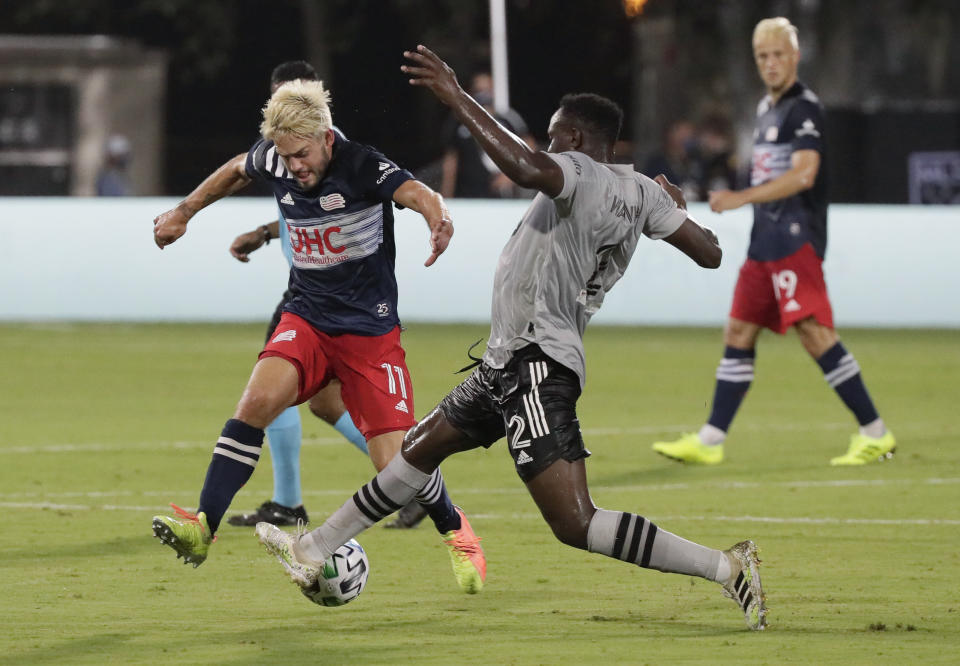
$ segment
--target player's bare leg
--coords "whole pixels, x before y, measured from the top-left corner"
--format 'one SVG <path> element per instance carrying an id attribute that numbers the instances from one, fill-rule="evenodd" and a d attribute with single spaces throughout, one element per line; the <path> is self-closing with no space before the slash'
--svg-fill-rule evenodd
<path id="1" fill-rule="evenodd" d="M 251 426 L 262 429 L 276 418 L 279 413 L 296 402 L 298 392 L 299 376 L 297 369 L 291 362 L 276 356 L 268 356 L 258 361 L 236 408 L 233 418 L 241 420 Z"/>
<path id="2" fill-rule="evenodd" d="M 821 323 L 813 316 L 797 322 L 794 326 L 804 347 L 822 369 L 826 380 L 857 419 L 859 426 L 858 432 L 852 436 L 846 454 L 831 459 L 831 465 L 862 465 L 875 461 L 882 461 L 893 457 L 896 447 L 895 439 L 880 417 L 864 384 L 857 361 L 839 340 L 834 329 Z"/>
<path id="3" fill-rule="evenodd" d="M 178 557 L 197 566 L 205 560 L 214 535 L 235 494 L 249 479 L 260 457 L 264 435 L 263 428 L 270 423 L 285 409 L 297 400 L 299 377 L 296 367 L 287 360 L 270 356 L 258 361 L 238 404 L 233 418 L 227 421 L 216 444 L 200 497 L 197 513 L 193 514 L 176 508 L 178 517 L 158 516 L 153 517 L 153 534 L 177 552 Z"/>
<path id="4" fill-rule="evenodd" d="M 684 433 L 679 440 L 654 442 L 653 451 L 672 459 L 688 463 L 714 465 L 723 461 L 724 453 L 723 444 L 730 426 L 752 382 L 754 370 L 755 348 L 761 329 L 758 324 L 731 317 L 727 323 L 724 335 L 725 351 L 716 372 L 716 381 L 711 412 L 707 421 L 698 432 Z"/>
<path id="5" fill-rule="evenodd" d="M 590 496 L 587 485 L 584 459 L 570 462 L 560 458 L 525 484 L 556 538 L 567 545 L 664 572 L 698 576 L 724 585 L 724 593 L 738 603 L 750 628 L 757 630 L 766 627 L 765 599 L 760 580 L 756 547 L 750 542 L 742 542 L 725 551 L 711 549 L 689 541 L 663 530 L 639 515 L 596 508 Z"/>

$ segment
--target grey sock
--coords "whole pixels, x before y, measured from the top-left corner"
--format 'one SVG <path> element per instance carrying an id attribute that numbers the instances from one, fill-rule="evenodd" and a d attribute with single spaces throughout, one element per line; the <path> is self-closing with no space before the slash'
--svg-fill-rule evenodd
<path id="1" fill-rule="evenodd" d="M 378 521 L 409 503 L 430 479 L 431 475 L 422 472 L 410 465 L 399 452 L 378 475 L 359 490 L 320 526 L 302 537 L 297 545 L 297 550 L 315 562 L 323 562 L 339 547 Z"/>
<path id="2" fill-rule="evenodd" d="M 651 522 L 635 514 L 597 509 L 588 529 L 588 550 L 659 571 L 697 576 L 722 583 L 730 576 L 729 564 L 722 551 L 708 548 L 682 538 L 659 528 Z"/>

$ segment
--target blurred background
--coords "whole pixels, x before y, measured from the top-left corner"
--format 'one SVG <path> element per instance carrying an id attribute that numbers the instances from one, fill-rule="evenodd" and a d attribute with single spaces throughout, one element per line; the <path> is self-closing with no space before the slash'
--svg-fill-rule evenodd
<path id="1" fill-rule="evenodd" d="M 956 0 L 142 0 L 3 0 L 0 4 L 0 282 L 0 321 L 257 321 L 271 311 L 287 280 L 287 267 L 275 243 L 242 265 L 226 252 L 233 237 L 278 217 L 270 191 L 256 184 L 200 213 L 186 238 L 160 253 L 152 242 L 152 222 L 224 162 L 253 145 L 274 66 L 302 58 L 313 65 L 332 91 L 334 122 L 352 139 L 375 146 L 446 196 L 458 232 L 442 261 L 425 270 L 426 235 L 421 217 L 407 211 L 397 212 L 397 272 L 404 321 L 486 321 L 496 258 L 533 195 L 510 184 L 432 94 L 410 86 L 400 71 L 403 51 L 425 43 L 456 68 L 462 85 L 530 145 L 544 147 L 549 119 L 563 93 L 591 91 L 613 98 L 627 111 L 616 158 L 651 176 L 662 172 L 683 187 L 693 215 L 716 230 L 726 255 L 718 271 L 691 271 L 683 257 L 669 249 L 642 252 L 595 320 L 599 323 L 721 326 L 753 221 L 749 206 L 717 216 L 704 203 L 710 190 L 745 185 L 756 105 L 764 93 L 752 59 L 751 32 L 761 18 L 785 15 L 800 29 L 800 78 L 818 93 L 827 110 L 828 181 L 832 200 L 826 270 L 839 326 L 960 327 L 954 286 L 960 278 L 953 249 L 960 241 L 960 3 Z"/>
<path id="2" fill-rule="evenodd" d="M 247 149 L 255 139 L 271 69 L 283 60 L 304 59 L 314 65 L 333 93 L 335 122 L 352 138 L 372 144 L 438 188 L 442 185 L 442 161 L 457 139 L 444 108 L 429 95 L 409 87 L 399 71 L 403 50 L 424 42 L 456 68 L 464 87 L 472 87 L 475 75 L 492 71 L 491 6 L 484 0 L 7 0 L 0 4 L 0 178 L 0 195 L 183 195 L 228 158 Z M 668 170 L 693 200 L 703 199 L 708 189 L 743 178 L 755 106 L 763 92 L 751 58 L 750 35 L 759 18 L 786 15 L 799 27 L 802 53 L 801 76 L 820 96 L 828 110 L 832 201 L 865 203 L 957 203 L 960 196 L 960 4 L 953 0 L 538 0 L 495 0 L 502 10 L 508 97 L 497 102 L 524 122 L 530 140 L 545 146 L 548 119 L 562 93 L 591 90 L 614 98 L 628 113 L 618 157 L 642 170 Z M 502 187 L 482 196 L 524 195 Z"/>

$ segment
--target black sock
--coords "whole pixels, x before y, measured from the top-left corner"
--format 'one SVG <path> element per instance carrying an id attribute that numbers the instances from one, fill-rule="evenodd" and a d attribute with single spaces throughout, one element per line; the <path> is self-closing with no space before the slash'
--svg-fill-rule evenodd
<path id="1" fill-rule="evenodd" d="M 862 378 L 859 366 L 852 354 L 851 355 L 839 341 L 817 360 L 823 372 L 826 380 L 834 389 L 848 408 L 854 413 L 860 426 L 864 426 L 876 420 L 879 416 L 868 393 Z"/>
<path id="2" fill-rule="evenodd" d="M 415 498 L 426 510 L 438 530 L 441 534 L 461 528 L 460 518 L 446 490 L 442 475 L 438 467 L 433 473 L 427 483 Z"/>
<path id="3" fill-rule="evenodd" d="M 726 433 L 754 378 L 755 349 L 743 350 L 728 346 L 724 349 L 724 355 L 716 371 L 716 382 L 712 410 L 707 423 Z"/>
<path id="4" fill-rule="evenodd" d="M 265 432 L 236 419 L 230 419 L 226 423 L 215 447 L 200 497 L 198 511 L 206 514 L 211 533 L 215 533 L 234 496 L 250 477 L 259 459 Z"/>

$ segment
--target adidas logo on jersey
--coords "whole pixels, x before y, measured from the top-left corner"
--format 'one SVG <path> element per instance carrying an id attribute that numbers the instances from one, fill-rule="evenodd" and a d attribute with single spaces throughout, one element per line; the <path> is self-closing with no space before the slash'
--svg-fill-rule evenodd
<path id="1" fill-rule="evenodd" d="M 271 344 L 286 341 L 293 341 L 295 338 L 297 333 L 296 330 L 287 330 L 277 335 L 271 340 Z"/>
<path id="2" fill-rule="evenodd" d="M 287 205 L 295 205 L 294 201 L 290 193 L 288 192 L 281 198 L 280 203 Z"/>
<path id="3" fill-rule="evenodd" d="M 516 460 L 516 464 L 520 465 L 532 462 L 533 458 L 525 451 L 521 451 Z"/>
<path id="4" fill-rule="evenodd" d="M 409 413 L 409 410 L 406 404 L 405 400 L 402 400 L 396 404 L 395 407 L 396 410 L 406 413 Z"/>
<path id="5" fill-rule="evenodd" d="M 801 308 L 800 304 L 796 300 L 791 298 L 788 302 L 784 307 L 784 312 L 794 312 L 800 310 Z"/>
<path id="6" fill-rule="evenodd" d="M 379 162 L 378 167 L 380 171 L 384 171 L 391 167 L 388 163 L 380 162 Z"/>
<path id="7" fill-rule="evenodd" d="M 328 211 L 339 208 L 345 208 L 345 200 L 342 194 L 338 193 L 333 193 L 328 195 L 319 197 L 318 200 L 322 209 Z"/>

